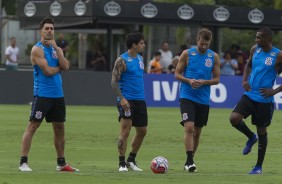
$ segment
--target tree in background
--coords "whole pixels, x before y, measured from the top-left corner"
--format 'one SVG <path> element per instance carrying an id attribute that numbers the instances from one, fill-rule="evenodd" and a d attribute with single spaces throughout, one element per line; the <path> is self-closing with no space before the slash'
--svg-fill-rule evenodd
<path id="1" fill-rule="evenodd" d="M 2 0 L 1 8 L 2 6 L 5 10 L 7 15 L 15 15 L 16 13 L 16 0 Z"/>

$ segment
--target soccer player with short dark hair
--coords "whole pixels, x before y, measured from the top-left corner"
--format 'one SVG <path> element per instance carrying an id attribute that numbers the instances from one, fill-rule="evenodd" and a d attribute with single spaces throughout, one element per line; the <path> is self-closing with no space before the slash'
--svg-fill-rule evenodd
<path id="1" fill-rule="evenodd" d="M 274 106 L 273 102 L 274 100 L 273 96 L 282 90 L 282 86 L 281 85 L 275 89 L 272 88 L 282 63 L 282 52 L 277 48 L 272 45 L 272 30 L 265 27 L 257 31 L 255 40 L 256 44 L 251 48 L 249 60 L 245 67 L 242 81 L 242 85 L 245 90 L 244 94 L 238 102 L 230 116 L 230 121 L 233 127 L 249 138 L 243 150 L 243 155 L 247 155 L 251 150 L 253 145 L 258 141 L 258 153 L 257 162 L 254 168 L 248 174 L 262 174 L 262 166 L 266 151 L 268 139 L 267 138 L 267 128 L 271 123 L 272 115 L 273 117 Z M 258 136 L 253 132 L 249 128 L 242 120 L 251 115 L 252 117 L 252 124 L 256 126 Z"/>
<path id="2" fill-rule="evenodd" d="M 47 122 L 52 122 L 54 134 L 54 143 L 57 154 L 57 164 L 56 171 L 67 171 L 71 172 L 79 170 L 70 166 L 65 161 L 64 149 L 65 145 L 65 120 L 66 112 L 62 84 L 61 71 L 65 71 L 69 70 L 69 61 L 64 57 L 62 49 L 58 47 L 54 39 L 54 21 L 50 18 L 44 18 L 40 24 L 39 30 L 41 38 L 39 42 L 34 45 L 32 49 L 30 58 L 34 71 L 34 97 L 31 110 L 30 121 L 27 128 L 24 133 L 22 140 L 21 156 L 19 170 L 22 171 L 32 171 L 28 164 L 28 155 L 31 145 L 33 136 L 43 120 L 45 118 Z"/>
<path id="3" fill-rule="evenodd" d="M 147 109 L 145 101 L 144 90 L 144 83 L 143 79 L 144 67 L 143 57 L 138 53 L 143 53 L 145 45 L 143 34 L 139 32 L 128 34 L 126 38 L 126 45 L 128 50 L 121 55 L 115 62 L 114 67 L 112 74 L 111 86 L 117 95 L 117 106 L 119 114 L 120 128 L 120 133 L 118 139 L 119 163 L 119 171 L 128 171 L 128 167 L 134 171 L 144 171 L 138 167 L 135 160 L 136 155 L 142 144 L 144 138 L 147 132 L 147 125 L 148 121 L 147 114 Z M 132 140 L 131 145 L 131 151 L 128 157 L 126 162 L 125 157 L 127 146 L 127 140 L 131 129 L 133 125 L 136 129 L 136 133 Z"/>

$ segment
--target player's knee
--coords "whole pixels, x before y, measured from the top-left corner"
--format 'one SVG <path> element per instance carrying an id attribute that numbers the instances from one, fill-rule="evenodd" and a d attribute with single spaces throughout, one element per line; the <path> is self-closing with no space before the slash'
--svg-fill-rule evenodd
<path id="1" fill-rule="evenodd" d="M 231 114 L 229 119 L 232 126 L 234 126 L 238 124 L 241 120 L 240 121 L 239 117 L 232 113 L 233 114 Z"/>
<path id="2" fill-rule="evenodd" d="M 185 123 L 185 133 L 190 134 L 194 134 L 194 125 L 191 123 Z"/>
<path id="3" fill-rule="evenodd" d="M 197 127 L 195 130 L 194 128 L 194 137 L 199 137 L 201 133 L 201 129 L 200 131 Z"/>
<path id="4" fill-rule="evenodd" d="M 30 122 L 29 127 L 28 125 L 28 130 L 32 132 L 35 132 L 39 127 L 41 123 L 35 122 Z"/>
<path id="5" fill-rule="evenodd" d="M 145 137 L 147 133 L 147 128 L 142 128 L 138 129 L 137 134 L 139 135 L 137 136 Z"/>
<path id="6" fill-rule="evenodd" d="M 266 135 L 267 133 L 267 128 L 265 127 L 257 127 L 257 134 L 260 136 Z"/>
<path id="7" fill-rule="evenodd" d="M 129 137 L 130 131 L 129 129 L 125 129 L 121 134 L 121 136 L 124 138 L 122 139 L 127 139 Z"/>

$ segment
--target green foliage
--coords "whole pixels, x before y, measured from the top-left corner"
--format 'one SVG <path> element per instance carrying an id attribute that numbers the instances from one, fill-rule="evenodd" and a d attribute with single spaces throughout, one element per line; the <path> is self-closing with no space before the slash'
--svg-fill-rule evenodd
<path id="1" fill-rule="evenodd" d="M 69 45 L 68 47 L 67 58 L 73 58 L 77 59 L 78 57 L 78 34 L 76 33 L 67 33 L 69 34 L 64 34 L 65 39 L 67 40 Z"/>
<path id="2" fill-rule="evenodd" d="M 273 8 L 274 6 L 274 0 L 255 0 L 257 1 L 251 0 L 215 0 L 215 4 L 218 5 L 236 6 L 240 7 L 244 7 L 259 8 Z"/>
<path id="3" fill-rule="evenodd" d="M 2 0 L 2 7 L 4 7 L 7 14 L 8 15 L 15 15 L 16 13 L 16 0 Z"/>
<path id="4" fill-rule="evenodd" d="M 234 44 L 241 46 L 242 50 L 246 52 L 249 52 L 251 48 L 255 43 L 255 39 L 256 31 L 258 30 L 244 30 L 238 29 L 222 28 L 222 50 L 224 51 L 228 50 L 231 45 Z M 273 41 L 273 45 L 279 48 L 282 48 L 282 41 L 281 43 L 282 37 L 282 32 L 280 31 L 276 31 L 274 32 Z"/>
<path id="5" fill-rule="evenodd" d="M 210 5 L 214 4 L 214 0 L 155 0 L 155 2 L 159 2 L 174 3 L 181 3 L 196 4 L 203 4 Z"/>
<path id="6" fill-rule="evenodd" d="M 230 109 L 211 109 L 208 126 L 203 128 L 200 144 L 195 159 L 198 169 L 197 173 L 188 173 L 183 170 L 183 165 L 186 157 L 183 142 L 183 129 L 179 123 L 181 116 L 178 108 L 148 108 L 149 120 L 148 132 L 143 144 L 137 156 L 138 164 L 145 172 L 138 172 L 118 173 L 118 153 L 116 143 L 119 131 L 119 126 L 116 107 L 84 106 L 67 106 L 66 139 L 66 161 L 82 171 L 78 173 L 59 173 L 55 172 L 56 160 L 56 155 L 53 143 L 53 132 L 51 124 L 43 123 L 35 134 L 29 157 L 29 165 L 34 171 L 30 173 L 20 173 L 18 168 L 21 139 L 26 126 L 31 107 L 27 105 L 0 105 L 0 129 L 4 131 L 0 135 L 1 144 L 0 157 L 1 166 L 0 171 L 0 184 L 48 184 L 52 183 L 85 184 L 91 183 L 104 184 L 115 184 L 119 183 L 128 184 L 146 184 L 156 183 L 169 184 L 173 183 L 182 184 L 192 183 L 203 184 L 273 184 L 282 182 L 281 167 L 276 163 L 280 160 L 282 151 L 281 132 L 282 126 L 280 122 L 282 115 L 280 111 L 275 111 L 272 123 L 268 130 L 269 142 L 263 169 L 264 173 L 260 176 L 249 176 L 247 173 L 256 162 L 257 154 L 257 143 L 249 155 L 243 157 L 242 150 L 245 144 L 246 138 L 231 126 L 229 122 Z M 165 156 L 169 162 L 169 170 L 167 174 L 161 175 L 153 174 L 150 170 L 150 163 L 153 158 L 160 155 Z M 129 138 L 127 154 L 130 150 L 130 140 L 135 132 L 133 128 Z M 250 117 L 245 122 L 255 132 L 255 127 L 250 124 Z"/>
<path id="7" fill-rule="evenodd" d="M 247 52 L 250 50 L 251 46 L 255 44 L 254 39 L 255 41 L 255 38 L 256 30 L 244 30 L 238 29 L 222 28 L 222 48 L 223 52 L 229 49 L 232 44 L 236 44 L 240 46 L 242 49 L 243 50 Z"/>
<path id="8" fill-rule="evenodd" d="M 274 0 L 274 8 L 277 9 L 282 9 L 282 1 L 280 0 Z"/>
<path id="9" fill-rule="evenodd" d="M 28 56 L 30 56 L 32 48 L 34 45 L 33 43 L 28 43 L 30 44 L 27 44 L 25 51 L 25 55 Z"/>

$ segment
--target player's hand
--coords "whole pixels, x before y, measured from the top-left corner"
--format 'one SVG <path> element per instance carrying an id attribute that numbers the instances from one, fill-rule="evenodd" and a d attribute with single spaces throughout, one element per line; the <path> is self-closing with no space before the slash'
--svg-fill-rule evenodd
<path id="1" fill-rule="evenodd" d="M 268 98 L 268 97 L 276 95 L 275 94 L 275 93 L 274 89 L 270 88 L 261 88 L 260 91 L 261 96 L 265 97 L 263 98 Z"/>
<path id="2" fill-rule="evenodd" d="M 193 89 L 194 87 L 194 89 L 197 88 L 198 88 L 204 85 L 204 81 L 202 80 L 197 80 L 193 79 L 193 81 L 191 85 Z"/>
<path id="3" fill-rule="evenodd" d="M 124 98 L 122 98 L 120 102 L 120 104 L 125 112 L 130 110 L 130 105 L 126 99 Z"/>
<path id="4" fill-rule="evenodd" d="M 190 79 L 189 83 L 190 83 L 191 86 L 194 90 L 196 87 L 196 80 L 194 79 Z"/>
<path id="5" fill-rule="evenodd" d="M 251 88 L 248 82 L 246 81 L 245 80 L 242 84 L 243 88 L 247 91 L 251 91 Z"/>
<path id="6" fill-rule="evenodd" d="M 58 47 L 55 40 L 53 39 L 51 40 L 45 40 L 45 43 L 48 45 L 52 45 L 54 48 L 55 49 L 57 50 Z"/>

